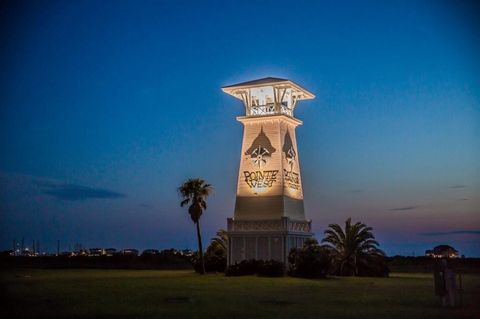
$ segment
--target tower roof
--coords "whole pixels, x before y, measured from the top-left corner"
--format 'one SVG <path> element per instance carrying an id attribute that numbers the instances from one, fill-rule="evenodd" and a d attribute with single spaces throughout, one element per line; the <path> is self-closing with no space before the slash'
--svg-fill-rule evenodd
<path id="1" fill-rule="evenodd" d="M 258 79 L 239 83 L 222 87 L 222 89 L 230 88 L 235 87 L 254 86 L 266 84 L 271 84 L 285 82 L 290 81 L 287 79 L 271 77 L 266 77 L 264 78 Z"/>
<path id="2" fill-rule="evenodd" d="M 222 87 L 222 90 L 226 93 L 238 98 L 239 96 L 239 92 L 250 88 L 259 87 L 271 86 L 280 87 L 290 87 L 296 94 L 299 100 L 308 99 L 314 99 L 315 95 L 297 84 L 287 79 L 282 78 L 268 77 L 258 79 L 244 82 L 243 82 Z"/>

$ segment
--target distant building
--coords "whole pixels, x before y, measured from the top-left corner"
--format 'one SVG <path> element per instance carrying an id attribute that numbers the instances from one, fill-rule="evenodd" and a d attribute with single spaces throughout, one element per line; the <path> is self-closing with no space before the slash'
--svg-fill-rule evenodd
<path id="1" fill-rule="evenodd" d="M 60 255 L 60 256 L 67 257 L 74 257 L 76 255 L 75 252 L 67 251 L 63 251 L 65 252 L 61 252 Z"/>
<path id="2" fill-rule="evenodd" d="M 117 250 L 114 248 L 108 248 L 106 249 L 105 250 L 105 254 L 108 256 L 114 256 L 112 255 L 116 254 Z"/>
<path id="3" fill-rule="evenodd" d="M 106 253 L 105 249 L 101 248 L 91 248 L 90 250 L 89 248 L 90 256 L 102 256 L 106 254 Z"/>
<path id="4" fill-rule="evenodd" d="M 73 256 L 87 256 L 91 253 L 86 249 L 81 249 L 73 254 L 75 255 Z"/>
<path id="5" fill-rule="evenodd" d="M 137 249 L 124 249 L 120 251 L 120 254 L 125 255 L 138 256 L 139 253 Z"/>
<path id="6" fill-rule="evenodd" d="M 433 248 L 435 249 L 432 250 L 427 250 L 425 251 L 425 255 L 426 257 L 437 258 L 458 258 L 459 254 L 457 250 L 452 247 L 448 245 L 440 245 Z"/>
<path id="7" fill-rule="evenodd" d="M 182 249 L 184 250 L 180 250 L 179 253 L 180 255 L 185 256 L 191 256 L 193 255 L 193 251 L 190 249 Z"/>
<path id="8" fill-rule="evenodd" d="M 159 254 L 159 250 L 155 249 L 147 249 L 143 251 L 142 254 L 144 256 L 158 255 Z"/>

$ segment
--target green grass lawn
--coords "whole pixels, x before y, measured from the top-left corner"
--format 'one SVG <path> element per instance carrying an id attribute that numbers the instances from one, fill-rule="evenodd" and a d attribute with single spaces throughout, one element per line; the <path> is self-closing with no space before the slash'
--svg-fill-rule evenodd
<path id="1" fill-rule="evenodd" d="M 455 309 L 443 309 L 433 291 L 432 274 L 407 274 L 395 273 L 389 278 L 332 278 L 324 280 L 312 280 L 295 278 L 227 277 L 221 274 L 201 276 L 189 271 L 89 270 L 24 270 L 2 271 L 1 278 L 2 290 L 9 307 L 3 306 L 2 312 L 8 311 L 2 318 L 20 317 L 65 318 L 69 317 L 86 318 L 296 318 L 474 318 L 480 318 L 480 275 L 464 275 L 464 307 Z"/>

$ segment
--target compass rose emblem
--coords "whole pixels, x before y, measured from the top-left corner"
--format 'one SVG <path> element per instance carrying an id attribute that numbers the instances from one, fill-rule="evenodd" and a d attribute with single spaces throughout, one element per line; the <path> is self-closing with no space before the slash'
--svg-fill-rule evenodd
<path id="1" fill-rule="evenodd" d="M 261 168 L 266 165 L 267 161 L 267 157 L 270 157 L 270 155 L 269 151 L 265 148 L 261 146 L 259 146 L 252 152 L 251 157 L 253 163 L 260 168 Z"/>

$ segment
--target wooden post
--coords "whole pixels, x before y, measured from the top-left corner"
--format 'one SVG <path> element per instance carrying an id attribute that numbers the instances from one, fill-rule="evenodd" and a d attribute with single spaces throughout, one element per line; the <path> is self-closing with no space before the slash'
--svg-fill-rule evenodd
<path id="1" fill-rule="evenodd" d="M 280 113 L 280 106 L 278 102 L 278 98 L 277 93 L 278 95 L 278 89 L 275 87 L 273 87 L 273 91 L 274 103 L 275 113 Z"/>
<path id="2" fill-rule="evenodd" d="M 282 95 L 280 99 L 280 110 L 281 112 L 281 108 L 282 102 L 284 98 L 285 94 L 287 90 L 287 88 L 284 88 L 283 91 Z M 290 115 L 293 116 L 293 113 Z M 288 107 L 288 104 L 287 105 Z"/>

